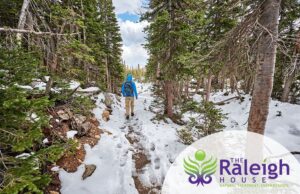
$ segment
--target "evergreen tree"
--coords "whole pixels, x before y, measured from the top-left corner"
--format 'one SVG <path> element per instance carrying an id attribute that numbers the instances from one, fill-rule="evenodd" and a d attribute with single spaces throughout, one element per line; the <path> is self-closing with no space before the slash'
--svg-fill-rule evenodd
<path id="1" fill-rule="evenodd" d="M 214 51 L 216 45 L 223 39 L 226 33 L 234 27 L 237 19 L 235 16 L 239 13 L 239 10 L 229 10 L 230 6 L 230 1 L 210 1 L 208 2 L 200 0 L 194 1 L 165 1 L 162 3 L 154 0 L 150 2 L 150 11 L 145 14 L 144 18 L 149 20 L 151 26 L 147 29 L 148 35 L 148 42 L 147 47 L 150 52 L 150 59 L 147 68 L 147 75 L 152 74 L 152 77 L 157 77 L 159 72 L 159 79 L 163 80 L 166 103 L 166 112 L 170 118 L 174 114 L 172 109 L 174 102 L 174 98 L 178 99 L 181 98 L 183 88 L 182 79 L 186 86 L 185 95 L 188 99 L 188 84 L 192 77 L 198 79 L 205 77 L 209 77 L 209 86 L 212 80 L 212 75 L 217 73 L 222 69 L 222 65 L 218 60 L 219 53 Z M 207 94 L 211 93 L 209 88 Z M 207 100 L 209 99 L 209 95 L 207 95 Z M 214 55 L 210 54 L 214 52 Z"/>
<path id="2" fill-rule="evenodd" d="M 296 0 L 285 0 L 287 1 L 282 1 L 281 6 L 280 20 L 279 31 L 281 41 L 279 41 L 279 51 L 277 55 L 278 59 L 276 66 L 275 76 L 274 83 L 274 88 L 272 96 L 286 102 L 290 100 L 289 98 L 292 89 L 292 85 L 296 79 L 299 74 L 300 47 L 299 49 L 300 34 L 299 27 L 297 27 L 297 21 L 300 17 L 300 2 Z M 284 87 L 281 86 L 284 85 Z"/>
<path id="3" fill-rule="evenodd" d="M 0 1 L 0 117 L 0 193 L 42 193 L 51 180 L 50 175 L 44 172 L 45 166 L 55 162 L 76 143 L 72 141 L 65 141 L 57 140 L 46 146 L 41 143 L 44 137 L 43 130 L 49 127 L 49 114 L 48 110 L 56 106 L 72 102 L 73 110 L 77 113 L 76 106 L 83 106 L 84 110 L 94 108 L 90 103 L 80 99 L 78 103 L 71 100 L 69 94 L 74 94 L 66 89 L 70 80 L 76 80 L 81 82 L 83 86 L 97 85 L 112 92 L 118 92 L 117 87 L 122 83 L 124 68 L 121 62 L 121 38 L 112 0 L 97 0 L 85 1 L 81 0 L 67 1 L 46 1 L 42 0 L 28 1 Z M 46 90 L 31 89 L 28 85 L 35 80 L 47 80 Z M 21 154 L 26 154 L 26 157 L 14 157 Z M 26 5 L 26 11 L 22 7 L 22 3 Z M 21 17 L 23 24 L 19 26 Z M 54 87 L 59 89 L 54 91 Z"/>

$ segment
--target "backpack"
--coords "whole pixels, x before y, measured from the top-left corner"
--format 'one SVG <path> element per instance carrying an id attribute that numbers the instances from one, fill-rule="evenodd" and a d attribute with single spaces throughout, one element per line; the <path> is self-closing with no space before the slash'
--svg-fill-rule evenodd
<path id="1" fill-rule="evenodd" d="M 124 90 L 125 96 L 133 96 L 133 90 L 131 82 L 127 81 L 124 83 Z"/>

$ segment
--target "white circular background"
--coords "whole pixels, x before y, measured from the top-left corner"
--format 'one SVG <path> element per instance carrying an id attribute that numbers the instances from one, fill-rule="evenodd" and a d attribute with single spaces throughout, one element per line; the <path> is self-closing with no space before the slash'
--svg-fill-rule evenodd
<path id="1" fill-rule="evenodd" d="M 218 133 L 202 138 L 181 152 L 172 165 L 167 173 L 162 189 L 162 194 L 241 194 L 290 194 L 300 194 L 300 165 L 296 158 L 283 146 L 277 142 L 265 136 L 254 133 L 238 131 L 227 131 Z M 242 158 L 247 158 L 249 162 L 262 163 L 264 159 L 269 163 L 277 163 L 281 159 L 290 166 L 290 176 L 285 175 L 273 180 L 266 179 L 269 184 L 285 184 L 289 186 L 284 188 L 272 187 L 241 187 L 237 185 L 234 187 L 221 187 L 219 181 L 219 167 L 214 175 L 212 175 L 213 181 L 209 184 L 202 186 L 189 183 L 188 179 L 189 177 L 184 170 L 183 159 L 189 157 L 193 157 L 195 153 L 198 149 L 206 151 L 207 157 L 212 156 L 219 159 Z M 252 177 L 242 176 L 248 178 Z"/>

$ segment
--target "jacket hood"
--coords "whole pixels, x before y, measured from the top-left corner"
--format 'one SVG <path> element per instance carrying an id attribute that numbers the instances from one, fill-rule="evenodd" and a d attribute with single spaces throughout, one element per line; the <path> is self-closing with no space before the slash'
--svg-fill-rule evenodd
<path id="1" fill-rule="evenodd" d="M 127 77 L 127 81 L 132 81 L 133 78 L 131 74 L 128 74 Z"/>

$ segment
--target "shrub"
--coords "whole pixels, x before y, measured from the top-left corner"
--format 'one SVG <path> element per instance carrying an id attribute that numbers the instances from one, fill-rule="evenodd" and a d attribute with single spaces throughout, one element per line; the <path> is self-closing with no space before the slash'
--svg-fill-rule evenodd
<path id="1" fill-rule="evenodd" d="M 47 147 L 41 144 L 44 137 L 42 130 L 46 127 L 48 127 L 49 119 L 47 112 L 48 108 L 53 107 L 54 103 L 44 95 L 44 91 L 25 89 L 19 85 L 28 85 L 34 78 L 43 77 L 42 72 L 36 71 L 39 64 L 39 57 L 34 53 L 25 52 L 20 49 L 10 50 L 5 50 L 0 48 L 0 161 L 0 193 L 7 194 L 30 193 L 43 193 L 44 188 L 48 185 L 51 180 L 50 175 L 43 173 L 46 164 L 53 163 L 57 161 L 63 154 L 68 146 L 68 143 L 59 144 L 57 143 Z"/>
<path id="2" fill-rule="evenodd" d="M 179 138 L 183 144 L 188 145 L 192 144 L 194 141 L 194 139 L 190 129 L 186 128 L 183 128 L 179 130 L 178 129 L 177 134 Z"/>
<path id="3" fill-rule="evenodd" d="M 221 122 L 226 118 L 226 114 L 225 116 L 220 109 L 216 108 L 214 104 L 211 102 L 202 101 L 201 103 L 198 103 L 194 101 L 189 101 L 184 105 L 183 109 L 183 113 L 192 112 L 192 113 L 196 113 L 196 117 L 190 117 L 188 122 L 185 128 L 178 131 L 177 130 L 177 134 L 183 143 L 190 144 L 191 142 L 191 138 L 194 141 L 204 136 L 205 136 L 221 131 L 224 126 Z"/>

